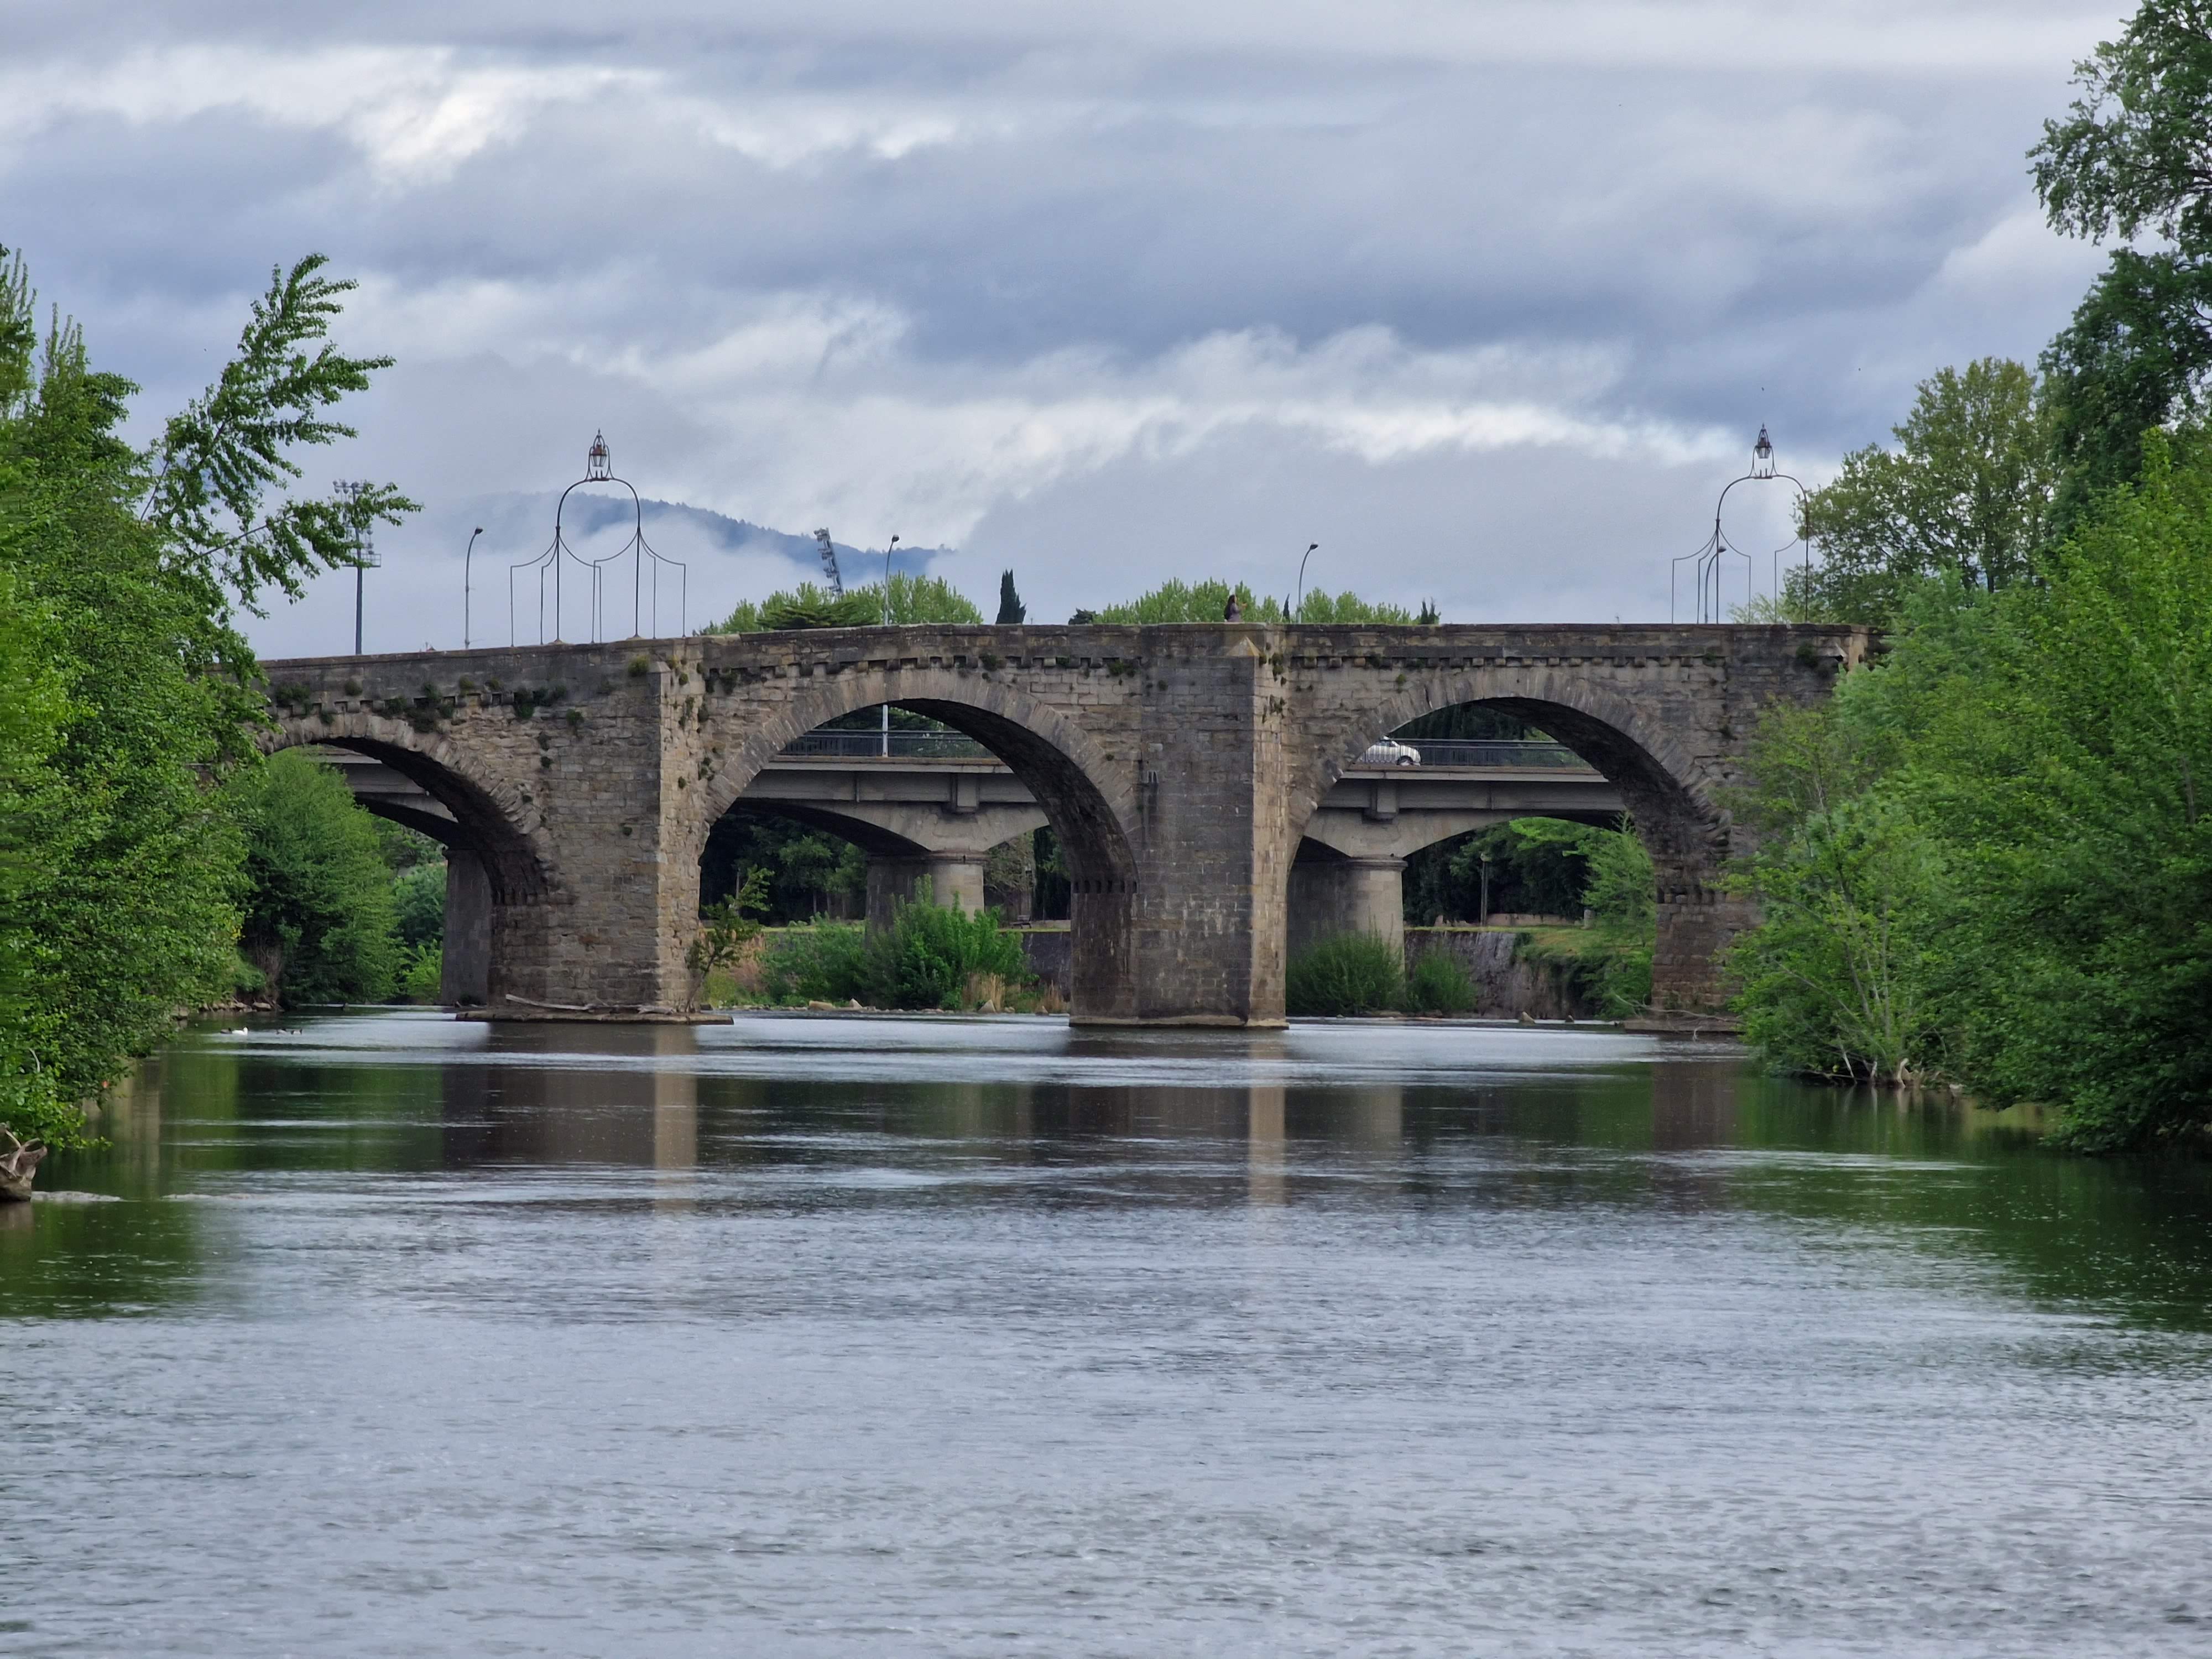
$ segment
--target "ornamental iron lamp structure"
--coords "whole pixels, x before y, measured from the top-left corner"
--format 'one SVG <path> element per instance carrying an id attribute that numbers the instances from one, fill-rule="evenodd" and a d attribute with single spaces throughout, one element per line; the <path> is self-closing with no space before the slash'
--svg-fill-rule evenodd
<path id="1" fill-rule="evenodd" d="M 1686 573 L 1693 577 L 1697 599 L 1697 623 L 1718 623 L 1726 620 L 1723 586 L 1729 556 L 1743 561 L 1747 602 L 1753 597 L 1755 557 L 1727 537 L 1722 517 L 1729 495 L 1739 484 L 1782 481 L 1796 490 L 1799 535 L 1770 552 L 1771 593 L 1778 603 L 1782 592 L 1778 560 L 1782 550 L 1803 544 L 1805 567 L 1809 575 L 1809 544 L 1804 533 L 1803 505 L 1808 493 L 1800 480 L 1777 470 L 1774 448 L 1766 427 L 1762 422 L 1753 448 L 1750 471 L 1725 485 L 1717 501 L 1712 532 L 1703 545 L 1692 553 L 1673 559 L 1670 582 L 1670 623 L 1678 619 L 1680 578 Z M 1693 567 L 1688 574 L 1681 569 L 1686 563 Z"/>
<path id="2" fill-rule="evenodd" d="M 684 562 L 670 559 L 652 548 L 642 534 L 641 501 L 633 484 L 612 472 L 611 451 L 601 431 L 587 449 L 585 476 L 565 488 L 557 503 L 553 540 L 542 553 L 510 566 L 510 643 L 520 643 L 516 580 L 525 571 L 536 577 L 539 643 L 546 643 L 546 594 L 550 581 L 552 602 L 551 642 L 561 643 L 563 624 L 563 574 L 572 563 L 587 574 L 591 637 L 596 643 L 604 629 L 607 575 L 626 558 L 632 563 L 633 590 L 632 638 L 641 637 L 649 614 L 653 636 L 659 637 L 659 589 L 664 571 L 672 571 L 678 585 L 678 633 L 685 631 L 688 607 L 688 568 Z M 566 538 L 565 513 L 568 499 L 576 489 L 595 484 L 617 484 L 631 494 L 633 507 L 633 535 L 614 551 L 598 559 L 588 558 Z M 645 577 L 649 566 L 652 576 L 649 612 Z"/>

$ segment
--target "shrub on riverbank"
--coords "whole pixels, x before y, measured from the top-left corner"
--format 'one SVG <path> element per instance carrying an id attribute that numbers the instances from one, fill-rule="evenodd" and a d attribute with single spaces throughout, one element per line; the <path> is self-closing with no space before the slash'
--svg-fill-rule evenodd
<path id="1" fill-rule="evenodd" d="M 898 907 L 892 927 L 871 939 L 860 924 L 819 920 L 788 929 L 768 949 L 761 968 L 762 988 L 770 1001 L 787 1004 L 816 1000 L 898 1009 L 958 1009 L 973 1000 L 1003 1001 L 1005 988 L 1022 986 L 1030 978 L 1018 935 L 1005 930 L 996 910 L 975 912 L 916 901 Z"/>
<path id="2" fill-rule="evenodd" d="M 1407 988 L 1401 950 L 1373 934 L 1345 934 L 1324 940 L 1291 957 L 1285 976 L 1285 1012 L 1295 1017 L 1351 1017 L 1401 1009 L 1406 1006 Z"/>
<path id="3" fill-rule="evenodd" d="M 1471 1012 L 1476 1006 L 1476 991 L 1471 976 L 1460 963 L 1441 951 L 1423 954 L 1405 977 L 1405 1008 L 1409 1012 L 1456 1016 Z"/>
<path id="4" fill-rule="evenodd" d="M 1528 962 L 1555 965 L 1569 976 L 1574 994 L 1601 1019 L 1624 1020 L 1643 1012 L 1650 1006 L 1654 945 L 1650 927 L 1609 927 L 1594 921 L 1589 928 L 1533 928 L 1520 934 L 1517 954 Z"/>
<path id="5" fill-rule="evenodd" d="M 442 997 L 442 945 L 438 944 L 418 945 L 408 956 L 398 976 L 398 993 L 404 1000 L 416 1004 L 437 1005 Z"/>

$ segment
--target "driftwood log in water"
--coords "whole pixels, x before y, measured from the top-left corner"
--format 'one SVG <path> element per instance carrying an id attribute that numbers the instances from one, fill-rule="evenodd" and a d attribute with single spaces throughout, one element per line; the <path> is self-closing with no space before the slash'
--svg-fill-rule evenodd
<path id="1" fill-rule="evenodd" d="M 33 1179 L 39 1164 L 47 1149 L 35 1139 L 27 1143 L 19 1140 L 5 1126 L 0 1126 L 0 1137 L 5 1138 L 6 1148 L 0 1151 L 0 1202 L 29 1200 L 32 1196 Z"/>

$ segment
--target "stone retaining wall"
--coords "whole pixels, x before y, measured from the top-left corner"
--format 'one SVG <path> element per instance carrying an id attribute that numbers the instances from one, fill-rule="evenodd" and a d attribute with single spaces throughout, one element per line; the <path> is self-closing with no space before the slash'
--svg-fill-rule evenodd
<path id="1" fill-rule="evenodd" d="M 1409 969 L 1425 956 L 1437 952 L 1453 957 L 1468 972 L 1476 988 L 1476 1017 L 1515 1018 L 1524 1012 L 1536 1019 L 1597 1018 L 1597 1011 L 1579 994 L 1569 964 L 1529 959 L 1521 952 L 1522 933 L 1510 929 L 1408 928 L 1406 933 L 1407 964 Z"/>

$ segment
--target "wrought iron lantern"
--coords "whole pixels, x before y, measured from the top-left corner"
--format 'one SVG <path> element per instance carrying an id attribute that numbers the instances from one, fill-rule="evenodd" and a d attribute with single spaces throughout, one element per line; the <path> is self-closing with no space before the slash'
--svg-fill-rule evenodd
<path id="1" fill-rule="evenodd" d="M 1751 470 L 1725 486 L 1717 501 L 1712 531 L 1703 545 L 1691 554 L 1674 558 L 1670 587 L 1670 622 L 1675 620 L 1679 606 L 1679 580 L 1683 563 L 1692 564 L 1697 588 L 1698 623 L 1725 621 L 1723 587 L 1726 555 L 1743 561 L 1747 603 L 1753 597 L 1755 562 L 1753 556 L 1734 544 L 1723 531 L 1723 513 L 1730 493 L 1740 483 L 1781 480 L 1794 488 L 1798 498 L 1798 536 L 1771 551 L 1771 592 L 1778 604 L 1782 592 L 1778 555 L 1790 547 L 1805 542 L 1805 568 L 1809 574 L 1809 545 L 1804 534 L 1803 503 L 1808 493 L 1799 479 L 1777 471 L 1774 446 L 1763 422 L 1753 447 Z"/>
<path id="2" fill-rule="evenodd" d="M 664 569 L 674 572 L 678 586 L 678 633 L 684 632 L 688 611 L 688 568 L 684 562 L 667 558 L 651 547 L 643 536 L 641 500 L 633 484 L 612 473 L 610 447 L 600 430 L 587 450 L 585 476 L 564 489 L 557 503 L 553 540 L 541 554 L 510 566 L 510 643 L 518 642 L 515 577 L 528 570 L 537 577 L 539 643 L 545 643 L 548 578 L 552 599 L 551 640 L 559 643 L 563 629 L 562 579 L 565 568 L 573 563 L 589 574 L 591 638 L 599 641 L 604 624 L 605 577 L 610 568 L 627 558 L 633 565 L 633 638 L 642 635 L 648 614 L 658 637 L 659 586 Z M 617 550 L 596 559 L 587 557 L 566 539 L 564 516 L 568 497 L 578 489 L 594 484 L 617 484 L 631 494 L 633 508 L 633 533 Z M 652 575 L 649 613 L 645 576 L 649 565 Z"/>

